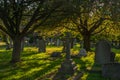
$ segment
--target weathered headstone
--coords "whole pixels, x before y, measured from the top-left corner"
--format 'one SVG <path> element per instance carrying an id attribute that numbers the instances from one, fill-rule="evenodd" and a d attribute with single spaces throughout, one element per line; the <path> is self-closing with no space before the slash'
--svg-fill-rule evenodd
<path id="1" fill-rule="evenodd" d="M 43 37 L 40 36 L 39 38 L 38 45 L 39 43 L 38 48 L 38 52 L 46 52 L 46 48 L 45 39 L 44 41 Z"/>
<path id="2" fill-rule="evenodd" d="M 108 64 L 104 64 L 102 67 L 102 76 L 108 78 L 110 78 L 112 80 L 120 80 L 120 63 L 106 63 Z"/>
<path id="3" fill-rule="evenodd" d="M 57 39 L 56 42 L 56 46 L 60 46 L 60 39 Z"/>
<path id="4" fill-rule="evenodd" d="M 80 57 L 85 56 L 83 57 L 87 56 L 87 53 L 85 49 L 83 47 L 79 52 L 78 56 L 82 56 Z"/>
<path id="5" fill-rule="evenodd" d="M 53 52 L 51 55 L 51 57 L 61 57 L 61 52 Z"/>
<path id="6" fill-rule="evenodd" d="M 104 40 L 99 41 L 96 45 L 95 54 L 95 63 L 99 64 L 103 64 L 111 62 L 110 61 L 110 59 L 111 47 L 108 41 Z"/>

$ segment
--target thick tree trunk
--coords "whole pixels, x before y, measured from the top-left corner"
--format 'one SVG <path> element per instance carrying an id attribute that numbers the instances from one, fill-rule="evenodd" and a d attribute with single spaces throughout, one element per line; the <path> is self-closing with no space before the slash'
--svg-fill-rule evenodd
<path id="1" fill-rule="evenodd" d="M 20 59 L 21 47 L 22 38 L 16 37 L 13 39 L 13 46 L 12 57 L 11 62 L 14 63 L 22 61 Z"/>
<path id="2" fill-rule="evenodd" d="M 83 35 L 83 39 L 84 43 L 83 44 L 83 48 L 87 50 L 85 51 L 90 51 L 90 34 L 86 35 Z"/>

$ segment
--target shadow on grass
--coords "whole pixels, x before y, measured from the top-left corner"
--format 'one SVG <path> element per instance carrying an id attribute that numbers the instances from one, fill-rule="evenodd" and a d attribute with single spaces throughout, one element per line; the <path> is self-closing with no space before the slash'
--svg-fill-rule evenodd
<path id="1" fill-rule="evenodd" d="M 58 60 L 52 61 L 52 62 L 44 63 L 44 64 L 37 64 L 37 63 L 35 63 L 33 64 L 33 63 L 31 64 L 32 65 L 23 70 L 26 72 L 30 71 L 32 69 L 34 70 L 36 68 L 36 70 L 34 71 L 34 73 L 31 73 L 31 74 L 25 75 L 21 77 L 20 80 L 33 80 L 36 79 L 36 78 L 40 80 L 40 77 L 51 71 L 51 70 L 54 70 L 56 66 L 60 65 L 61 61 L 60 59 L 57 59 Z M 48 66 L 47 65 L 48 65 Z M 37 70 L 38 69 L 38 70 Z"/>
<path id="2" fill-rule="evenodd" d="M 42 54 L 38 54 L 31 52 L 27 52 L 29 53 L 24 52 L 22 56 L 23 57 L 23 61 L 19 63 L 17 63 L 14 65 L 9 63 L 10 55 L 7 54 L 9 53 L 5 54 L 8 56 L 4 58 L 6 59 L 3 59 L 5 55 L 1 57 L 0 62 L 1 62 L 0 65 L 0 80 L 33 80 L 38 79 L 36 80 L 41 80 L 42 77 L 48 73 L 50 73 L 52 71 L 57 70 L 58 66 L 61 64 L 62 60 L 63 59 L 57 58 L 59 59 L 54 59 L 54 60 L 50 58 L 51 57 L 45 55 L 44 53 Z M 5 50 L 4 55 L 6 52 Z M 28 60 L 27 58 L 28 56 Z M 32 58 L 29 58 L 30 57 Z M 45 80 L 45 77 L 44 78 Z"/>
<path id="3" fill-rule="evenodd" d="M 109 80 L 107 79 L 103 77 L 102 78 L 101 71 L 101 66 L 99 65 L 93 64 L 92 66 L 90 62 L 86 60 L 87 61 L 81 60 L 83 59 L 78 59 L 74 58 L 74 59 L 76 63 L 76 64 L 80 65 L 79 70 L 83 72 L 84 72 L 83 78 L 83 79 L 80 80 Z M 87 75 L 86 78 L 84 75 Z M 90 64 L 90 65 L 89 66 L 89 64 Z"/>
<path id="4" fill-rule="evenodd" d="M 93 64 L 92 68 L 88 69 L 90 68 L 86 69 L 86 71 L 88 74 L 87 78 L 85 79 L 88 80 L 109 80 L 106 78 L 102 77 L 102 72 L 101 65 L 95 64 Z"/>
<path id="5" fill-rule="evenodd" d="M 13 53 L 9 50 L 6 51 L 5 49 L 4 51 L 0 51 L 0 63 L 1 63 L 5 62 L 10 61 L 11 57 L 11 53 Z"/>
<path id="6" fill-rule="evenodd" d="M 33 51 L 28 52 L 30 51 L 23 51 L 22 53 L 22 57 L 32 56 L 33 55 L 37 54 L 37 52 Z"/>

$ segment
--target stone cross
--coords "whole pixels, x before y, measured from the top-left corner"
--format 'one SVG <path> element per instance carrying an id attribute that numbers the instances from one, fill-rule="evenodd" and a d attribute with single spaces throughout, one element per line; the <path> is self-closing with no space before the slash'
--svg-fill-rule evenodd
<path id="1" fill-rule="evenodd" d="M 71 35 L 69 32 L 66 32 L 66 44 L 65 42 L 66 46 L 66 51 L 65 49 L 66 53 L 66 59 L 70 59 L 71 58 L 70 53 L 71 45 L 70 41 Z"/>

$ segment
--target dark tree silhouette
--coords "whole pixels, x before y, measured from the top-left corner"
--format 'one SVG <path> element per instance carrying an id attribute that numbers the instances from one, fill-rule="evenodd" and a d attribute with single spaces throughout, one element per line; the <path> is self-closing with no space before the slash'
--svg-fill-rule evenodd
<path id="1" fill-rule="evenodd" d="M 20 60 L 21 46 L 21 42 L 24 37 L 25 36 L 31 33 L 39 27 L 43 25 L 47 19 L 51 16 L 51 14 L 55 12 L 55 10 L 59 7 L 61 3 L 53 0 L 52 1 L 48 0 L 0 0 L 0 19 L 1 23 L 0 26 L 0 30 L 6 34 L 12 39 L 13 43 L 13 49 L 11 62 L 14 63 L 19 62 Z"/>

